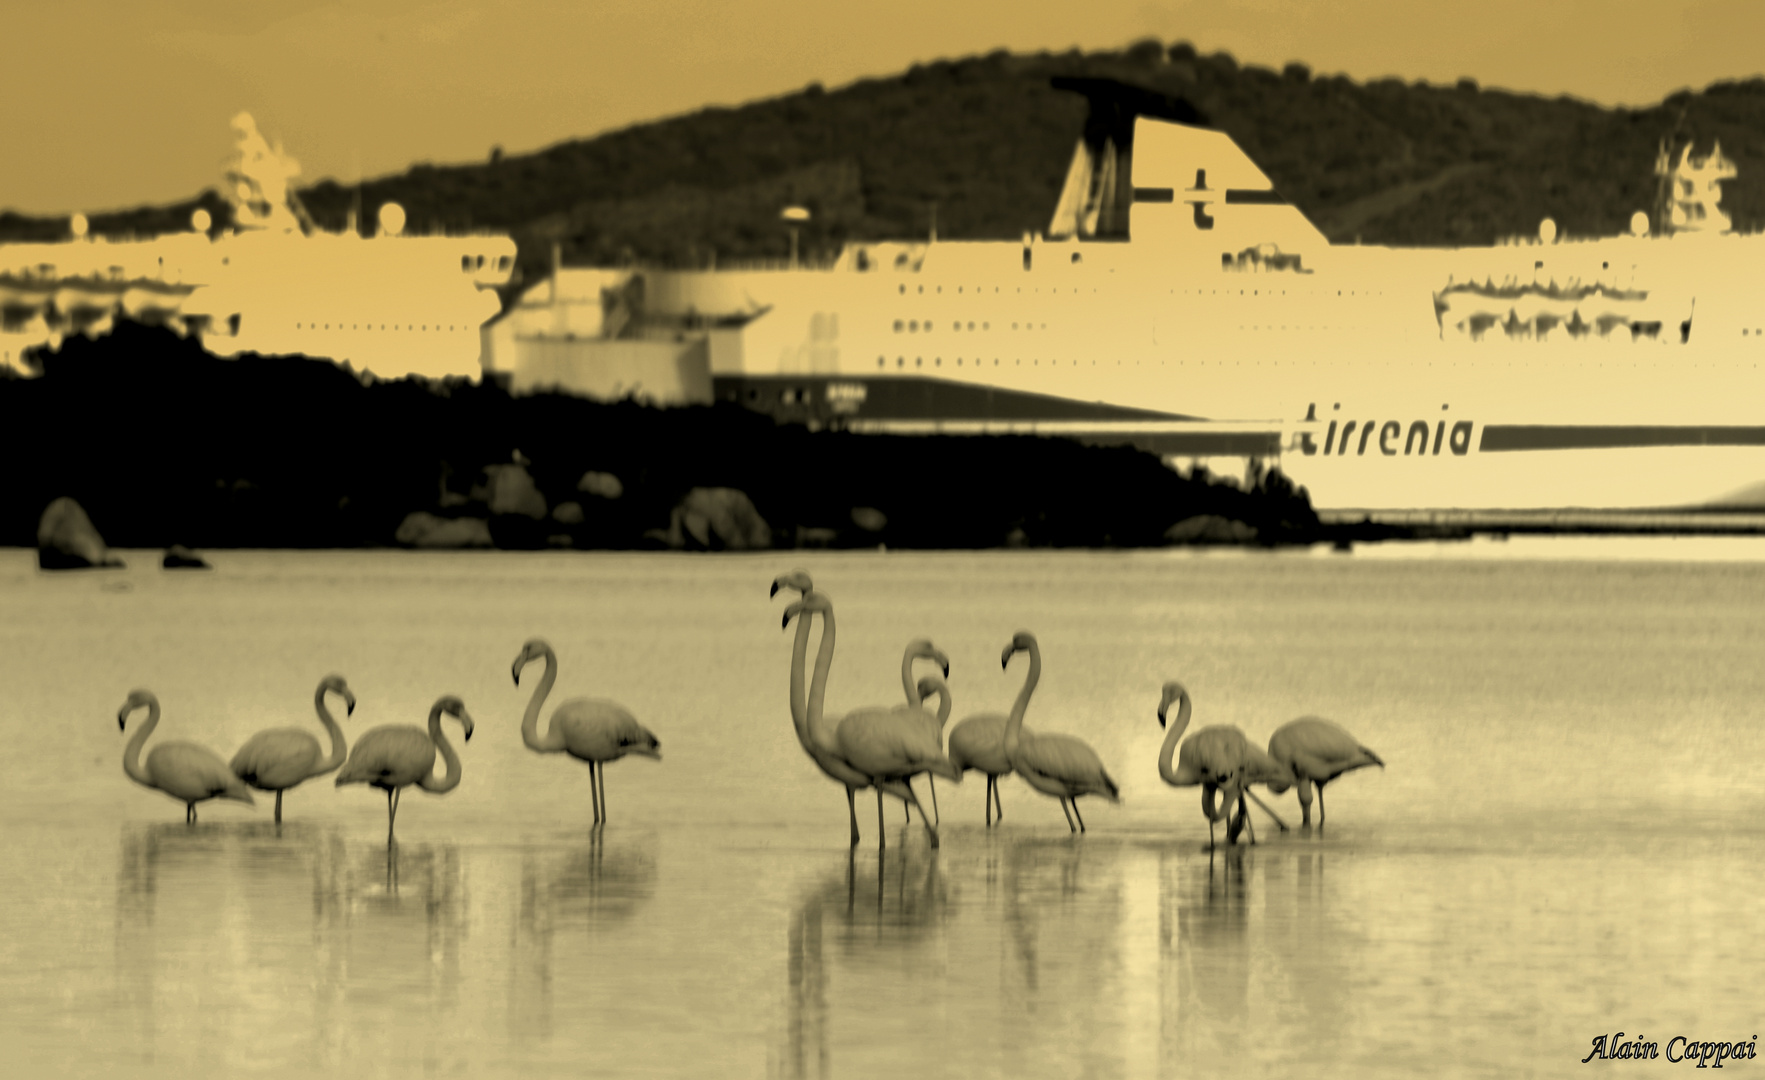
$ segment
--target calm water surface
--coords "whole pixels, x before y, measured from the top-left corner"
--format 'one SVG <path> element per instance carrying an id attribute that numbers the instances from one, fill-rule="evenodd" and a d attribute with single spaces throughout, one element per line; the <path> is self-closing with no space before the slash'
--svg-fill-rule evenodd
<path id="1" fill-rule="evenodd" d="M 154 552 L 127 552 L 128 571 L 46 576 L 28 551 L 0 551 L 0 717 L 12 762 L 0 798 L 0 1043 L 34 1075 L 693 1076 L 1558 1076 L 1578 1070 L 1596 1034 L 1744 1041 L 1760 1033 L 1756 988 L 1765 957 L 1760 723 L 1765 720 L 1765 543 L 1516 541 L 1323 553 L 856 553 L 715 557 L 607 554 L 214 552 L 212 574 L 163 573 Z M 1024 673 L 997 663 L 1014 630 L 1035 631 L 1046 662 L 1028 723 L 1090 740 L 1122 788 L 1121 804 L 1082 802 L 1089 833 L 1072 837 L 1056 802 L 1007 779 L 1002 827 L 983 828 L 984 780 L 938 785 L 942 848 L 890 802 L 880 856 L 874 796 L 858 799 L 863 844 L 849 852 L 843 793 L 797 747 L 786 708 L 790 648 L 771 578 L 800 564 L 835 601 L 839 632 L 828 709 L 896 703 L 904 643 L 928 635 L 951 656 L 955 717 L 1009 707 Z M 407 793 L 389 852 L 381 794 L 320 779 L 288 793 L 280 831 L 262 794 L 256 807 L 208 803 L 188 828 L 181 804 L 126 779 L 115 713 L 133 687 L 152 688 L 165 706 L 157 738 L 193 739 L 228 757 L 257 729 L 315 722 L 312 690 L 328 672 L 344 673 L 359 701 L 347 735 L 390 721 L 421 725 L 440 694 L 460 694 L 477 724 L 451 794 Z M 1301 832 L 1294 795 L 1268 800 L 1293 831 L 1256 817 L 1259 845 L 1210 853 L 1196 789 L 1168 789 L 1157 775 L 1159 688 L 1180 678 L 1195 697 L 1195 724 L 1235 723 L 1261 744 L 1281 722 L 1310 712 L 1338 719 L 1388 761 L 1330 786 L 1328 829 Z M 583 694 L 620 700 L 660 736 L 664 758 L 608 766 L 610 825 L 594 834 L 585 765 L 525 750 L 518 729 L 538 669 L 517 690 L 508 672 L 525 639 L 538 635 L 561 657 L 553 703 Z"/>

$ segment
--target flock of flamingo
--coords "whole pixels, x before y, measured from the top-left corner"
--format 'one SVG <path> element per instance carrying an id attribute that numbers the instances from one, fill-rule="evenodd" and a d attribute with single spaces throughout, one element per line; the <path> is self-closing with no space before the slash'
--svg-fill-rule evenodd
<path id="1" fill-rule="evenodd" d="M 987 776 L 986 825 L 1003 820 L 998 781 L 1013 772 L 1035 789 L 1059 800 L 1072 832 L 1086 830 L 1076 801 L 1087 794 L 1117 801 L 1120 791 L 1094 750 L 1081 739 L 1061 734 L 1033 733 L 1022 723 L 1043 663 L 1035 635 L 1020 630 L 1003 650 L 1002 669 L 1019 653 L 1028 653 L 1027 677 L 1008 714 L 982 713 L 963 719 L 943 739 L 952 704 L 947 657 L 927 639 L 914 639 L 906 648 L 901 667 L 906 705 L 859 708 L 836 720 L 824 716 L 823 704 L 836 639 L 832 603 L 801 569 L 776 577 L 770 594 L 788 587 L 800 596 L 785 608 L 783 626 L 798 619 L 790 676 L 790 711 L 799 743 L 824 774 L 846 787 L 852 846 L 860 842 L 855 805 L 857 791 L 875 789 L 881 846 L 884 793 L 900 799 L 909 819 L 917 807 L 933 848 L 939 845 L 935 776 L 959 782 L 970 768 Z M 219 798 L 256 805 L 250 789 L 276 793 L 275 822 L 279 823 L 285 791 L 339 769 L 334 786 L 361 783 L 386 791 L 390 845 L 401 791 L 412 785 L 439 795 L 459 786 L 463 766 L 440 727 L 443 715 L 459 720 L 469 742 L 475 725 L 458 696 L 444 695 L 431 707 L 426 730 L 410 725 L 383 725 L 366 732 L 351 749 L 325 701 L 334 693 L 352 714 L 356 700 L 342 676 L 328 675 L 315 690 L 315 710 L 331 741 L 329 756 L 309 732 L 288 726 L 255 734 L 227 763 L 206 747 L 183 741 L 160 741 L 142 762 L 140 751 L 160 720 L 160 703 L 151 691 L 134 690 L 118 713 L 119 730 L 139 708 L 149 712 L 124 751 L 123 766 L 128 778 L 186 803 L 186 822 L 196 822 L 196 803 Z M 1288 826 L 1250 790 L 1257 783 L 1277 795 L 1296 787 L 1306 828 L 1315 786 L 1320 827 L 1324 824 L 1323 787 L 1347 771 L 1385 763 L 1338 724 L 1310 716 L 1282 725 L 1261 751 L 1234 725 L 1209 725 L 1184 738 L 1193 708 L 1184 686 L 1167 681 L 1156 714 L 1166 733 L 1158 759 L 1159 776 L 1172 787 L 1200 786 L 1209 833 L 1225 818 L 1229 844 L 1250 826 L 1246 798 L 1260 806 L 1284 832 Z M 576 698 L 557 705 L 545 735 L 539 732 L 540 711 L 557 677 L 557 656 L 544 639 L 526 642 L 511 669 L 516 687 L 526 665 L 543 659 L 546 666 L 523 715 L 522 742 L 535 753 L 564 753 L 588 763 L 596 828 L 606 822 L 604 763 L 632 755 L 660 759 L 659 741 L 622 706 L 608 700 Z M 812 676 L 804 682 L 811 622 L 819 614 L 823 625 Z M 934 816 L 928 818 L 910 781 L 922 773 L 930 781 Z M 942 672 L 914 679 L 914 664 L 936 660 Z M 448 771 L 439 780 L 433 773 L 438 752 Z M 939 699 L 935 716 L 924 708 L 933 695 Z M 1174 721 L 1166 721 L 1171 702 L 1180 704 Z"/>

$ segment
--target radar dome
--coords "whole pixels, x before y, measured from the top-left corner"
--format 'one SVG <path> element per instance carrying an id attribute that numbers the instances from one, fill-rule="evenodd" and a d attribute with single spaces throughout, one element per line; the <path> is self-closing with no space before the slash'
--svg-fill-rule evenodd
<path id="1" fill-rule="evenodd" d="M 1646 236 L 1650 230 L 1650 219 L 1646 212 L 1638 210 L 1630 220 L 1630 231 L 1637 236 Z"/>
<path id="2" fill-rule="evenodd" d="M 89 224 L 85 215 L 81 213 L 75 213 L 70 218 L 69 227 L 72 234 L 75 238 L 85 237 L 89 230 Z"/>
<path id="3" fill-rule="evenodd" d="M 402 207 L 396 202 L 389 202 L 382 205 L 378 213 L 378 219 L 381 232 L 386 235 L 400 235 L 406 223 L 406 214 Z"/>
<path id="4" fill-rule="evenodd" d="M 1539 237 L 1542 243 L 1547 244 L 1553 243 L 1557 236 L 1557 226 L 1553 219 L 1547 217 L 1541 221 L 1539 228 Z"/>
<path id="5" fill-rule="evenodd" d="M 208 232 L 212 223 L 210 214 L 204 209 L 198 208 L 191 215 L 190 223 L 192 231 L 200 233 Z"/>

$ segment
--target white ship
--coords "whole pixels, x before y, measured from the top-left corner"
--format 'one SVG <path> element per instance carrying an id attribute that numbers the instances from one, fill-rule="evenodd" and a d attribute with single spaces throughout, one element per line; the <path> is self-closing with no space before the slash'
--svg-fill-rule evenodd
<path id="1" fill-rule="evenodd" d="M 1481 248 L 1419 250 L 1330 244 L 1225 133 L 1205 128 L 1183 104 L 1098 80 L 1056 80 L 1091 97 L 1094 109 L 1048 230 L 1015 242 L 850 243 L 832 266 L 744 271 L 603 271 L 604 299 L 593 327 L 608 348 L 636 339 L 700 342 L 714 394 L 784 417 L 872 432 L 1032 432 L 1138 445 L 1173 460 L 1275 464 L 1327 511 L 1379 511 L 1765 507 L 1765 237 L 1734 235 L 1720 209 L 1721 184 L 1735 173 L 1718 148 L 1662 165 L 1673 188 L 1659 224 L 1640 213 L 1629 235 L 1581 241 L 1558 236 L 1547 220 L 1536 239 Z M 549 345 L 542 315 L 533 342 L 515 340 L 489 363 L 519 379 L 524 345 Z"/>
<path id="2" fill-rule="evenodd" d="M 393 202 L 380 207 L 378 236 L 363 238 L 354 228 L 335 234 L 316 229 L 289 185 L 299 165 L 263 138 L 249 113 L 233 119 L 239 152 L 228 175 L 227 193 L 234 209 L 232 229 L 212 235 L 208 213 L 196 211 L 190 232 L 141 240 L 107 240 L 91 236 L 82 215 L 74 215 L 68 241 L 0 245 L 0 363 L 17 375 L 35 375 L 25 350 L 44 345 L 57 348 L 66 334 L 102 335 L 122 316 L 167 327 L 198 337 L 205 348 L 219 356 L 293 354 L 334 360 L 381 377 L 476 378 L 481 370 L 481 326 L 501 308 L 496 291 L 512 274 L 516 250 L 510 237 L 490 235 L 442 236 L 402 235 L 404 212 Z"/>

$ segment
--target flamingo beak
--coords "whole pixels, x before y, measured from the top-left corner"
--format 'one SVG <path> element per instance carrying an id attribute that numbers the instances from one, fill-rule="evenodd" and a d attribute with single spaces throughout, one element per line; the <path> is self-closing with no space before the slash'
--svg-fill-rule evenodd
<path id="1" fill-rule="evenodd" d="M 1167 705 L 1161 704 L 1157 711 L 1157 718 L 1161 728 L 1166 727 L 1166 717 Z"/>
<path id="2" fill-rule="evenodd" d="M 776 597 L 780 587 L 779 583 L 776 579 L 771 586 L 769 597 Z"/>
<path id="3" fill-rule="evenodd" d="M 126 726 L 126 718 L 128 714 L 128 710 L 119 711 L 118 718 L 119 731 L 125 730 Z"/>

